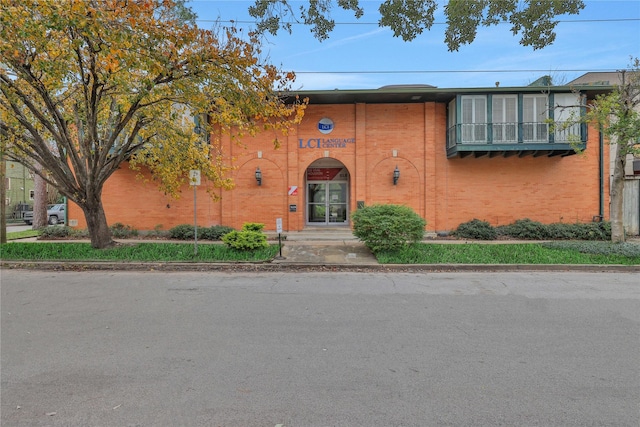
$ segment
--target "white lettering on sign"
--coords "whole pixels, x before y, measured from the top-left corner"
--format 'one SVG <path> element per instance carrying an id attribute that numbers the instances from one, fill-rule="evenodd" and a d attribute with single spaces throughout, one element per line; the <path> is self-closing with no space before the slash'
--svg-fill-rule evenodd
<path id="1" fill-rule="evenodd" d="M 349 176 L 345 168 L 307 168 L 307 180 L 318 180 L 322 181 L 341 180 L 345 179 Z"/>

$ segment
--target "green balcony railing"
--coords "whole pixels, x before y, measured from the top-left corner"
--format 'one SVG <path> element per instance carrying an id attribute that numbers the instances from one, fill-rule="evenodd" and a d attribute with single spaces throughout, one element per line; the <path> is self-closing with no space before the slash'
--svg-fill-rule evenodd
<path id="1" fill-rule="evenodd" d="M 565 143 L 586 142 L 586 136 L 580 123 L 557 122 L 552 125 L 545 122 L 524 122 L 520 123 L 488 123 L 456 124 L 448 129 L 448 148 L 454 147 L 459 144 L 490 144 L 494 143 L 502 144 L 537 143 Z"/>

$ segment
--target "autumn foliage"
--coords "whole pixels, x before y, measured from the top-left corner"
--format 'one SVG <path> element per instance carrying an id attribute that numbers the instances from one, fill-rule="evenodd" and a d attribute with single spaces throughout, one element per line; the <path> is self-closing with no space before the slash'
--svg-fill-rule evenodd
<path id="1" fill-rule="evenodd" d="M 287 90 L 294 77 L 292 73 L 283 72 L 261 60 L 259 38 L 233 28 L 199 29 L 181 0 L 0 0 L 0 136 L 10 157 L 21 160 L 38 174 L 37 164 L 42 165 L 41 176 L 83 209 L 94 247 L 106 247 L 112 243 L 101 200 L 102 186 L 124 161 L 151 170 L 164 192 L 177 195 L 190 169 L 200 169 L 203 177 L 216 187 L 230 187 L 223 153 L 213 150 L 209 140 L 209 127 L 233 128 L 240 134 L 273 129 L 275 134 L 284 133 L 303 116 L 304 103 L 285 105 L 278 94 Z"/>

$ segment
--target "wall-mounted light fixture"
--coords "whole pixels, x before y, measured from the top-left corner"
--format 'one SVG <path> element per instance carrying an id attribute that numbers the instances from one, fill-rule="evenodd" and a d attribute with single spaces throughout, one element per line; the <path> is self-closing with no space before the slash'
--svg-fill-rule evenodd
<path id="1" fill-rule="evenodd" d="M 261 171 L 259 167 L 257 167 L 255 172 L 255 176 L 257 183 L 258 186 L 261 186 L 262 184 L 262 175 Z"/>
<path id="2" fill-rule="evenodd" d="M 397 185 L 398 179 L 399 181 L 400 172 L 398 167 L 397 165 L 395 169 L 393 172 L 393 185 Z"/>

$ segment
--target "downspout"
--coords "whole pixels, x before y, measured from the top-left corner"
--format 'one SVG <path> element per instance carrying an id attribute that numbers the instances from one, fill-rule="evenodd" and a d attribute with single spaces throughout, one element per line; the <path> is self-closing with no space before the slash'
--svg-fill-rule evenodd
<path id="1" fill-rule="evenodd" d="M 603 154 L 604 146 L 604 138 L 602 128 L 600 128 L 599 133 L 599 215 L 600 221 L 604 221 L 604 152 Z"/>

